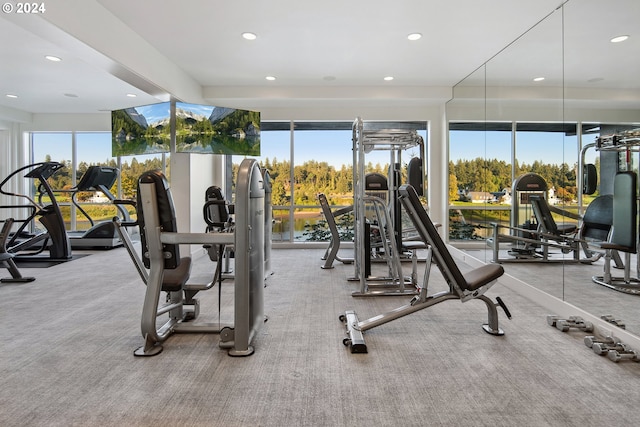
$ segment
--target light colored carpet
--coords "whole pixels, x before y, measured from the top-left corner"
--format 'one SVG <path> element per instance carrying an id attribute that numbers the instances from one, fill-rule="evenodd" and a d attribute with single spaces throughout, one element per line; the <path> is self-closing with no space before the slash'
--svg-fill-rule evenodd
<path id="1" fill-rule="evenodd" d="M 639 425 L 640 363 L 613 363 L 584 347 L 582 332 L 562 333 L 546 324 L 546 311 L 497 283 L 488 294 L 502 297 L 515 317 L 509 322 L 500 310 L 505 337 L 495 337 L 484 333 L 480 325 L 487 320 L 484 303 L 449 301 L 366 332 L 369 354 L 353 354 L 341 343 L 346 331 L 337 317 L 347 309 L 355 309 L 362 320 L 406 303 L 407 297 L 352 298 L 350 294 L 358 285 L 345 279 L 353 275 L 353 266 L 338 263 L 333 270 L 320 270 L 322 250 L 304 249 L 273 250 L 273 274 L 265 291 L 265 311 L 269 318 L 254 341 L 255 355 L 234 359 L 217 346 L 216 335 L 175 335 L 166 342 L 162 354 L 152 358 L 135 358 L 131 352 L 143 342 L 138 328 L 144 288 L 124 249 L 116 249 L 46 269 L 23 269 L 23 274 L 38 277 L 32 284 L 0 284 L 0 378 L 0 426 L 465 426 L 584 426 Z M 202 319 L 217 322 L 217 288 L 202 294 Z M 222 321 L 231 322 L 232 284 L 224 281 Z M 206 258 L 197 260 L 195 278 L 204 280 L 214 269 Z M 441 276 L 434 271 L 431 282 L 434 291 L 443 286 Z"/>

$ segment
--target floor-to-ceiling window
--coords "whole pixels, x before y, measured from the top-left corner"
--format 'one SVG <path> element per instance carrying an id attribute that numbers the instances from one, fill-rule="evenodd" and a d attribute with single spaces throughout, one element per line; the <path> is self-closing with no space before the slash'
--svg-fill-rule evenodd
<path id="1" fill-rule="evenodd" d="M 284 242 L 309 241 L 321 241 L 328 240 L 330 236 L 318 202 L 318 194 L 324 192 L 333 210 L 353 203 L 353 163 L 352 122 L 287 122 L 263 122 L 261 126 L 261 154 L 258 159 L 261 166 L 269 171 L 272 188 L 272 200 L 274 212 L 273 240 Z M 390 160 L 389 153 L 383 151 L 367 153 L 367 172 L 377 172 L 386 175 Z M 402 159 L 402 176 L 406 178 L 406 166 L 411 157 L 420 155 L 416 147 L 407 151 Z M 342 235 L 345 240 L 350 240 L 353 234 L 348 231 L 352 220 L 348 215 L 341 219 L 340 228 L 346 230 Z M 418 123 L 418 132 L 426 142 L 426 122 Z M 243 157 L 234 156 L 233 161 L 235 171 Z"/>
<path id="2" fill-rule="evenodd" d="M 69 190 L 76 186 L 88 168 L 95 165 L 117 167 L 120 172 L 119 178 L 110 190 L 117 198 L 131 199 L 135 197 L 137 177 L 144 171 L 155 169 L 164 170 L 169 176 L 168 156 L 161 153 L 156 154 L 116 157 L 112 156 L 112 140 L 110 132 L 34 132 L 30 134 L 31 144 L 31 163 L 50 161 L 62 163 L 65 167 L 61 169 L 48 180 L 54 190 Z M 94 221 L 110 220 L 117 212 L 116 208 L 97 192 L 84 192 L 77 195 L 78 202 Z M 60 191 L 55 194 L 68 228 L 72 230 L 83 230 L 90 227 L 90 220 L 72 205 L 69 192 Z M 37 189 L 32 188 L 32 193 Z"/>

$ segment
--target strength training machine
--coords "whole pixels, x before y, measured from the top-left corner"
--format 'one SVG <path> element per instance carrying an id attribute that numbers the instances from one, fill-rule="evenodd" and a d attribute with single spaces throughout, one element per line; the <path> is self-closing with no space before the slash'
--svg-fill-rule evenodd
<path id="1" fill-rule="evenodd" d="M 517 178 L 512 185 L 512 204 L 511 223 L 508 227 L 492 222 L 493 235 L 487 239 L 487 245 L 492 248 L 492 261 L 496 263 L 515 262 L 577 262 L 588 264 L 598 260 L 603 253 L 594 249 L 607 239 L 612 223 L 612 199 L 605 197 L 598 199 L 588 208 L 584 216 L 556 207 L 548 202 L 548 184 L 539 174 L 527 173 Z M 508 257 L 500 257 L 500 244 L 509 244 Z M 568 223 L 556 223 L 553 214 L 572 220 Z M 560 252 L 560 256 L 553 256 L 552 251 Z M 581 249 L 585 255 L 581 258 Z M 507 229 L 507 234 L 502 230 Z"/>
<path id="2" fill-rule="evenodd" d="M 402 237 L 402 227 L 401 208 L 398 199 L 398 190 L 400 184 L 401 151 L 418 147 L 420 168 L 414 167 L 418 172 L 418 189 L 422 191 L 424 141 L 414 128 L 409 125 L 389 127 L 386 123 L 364 122 L 359 116 L 354 122 L 352 128 L 354 200 L 354 276 L 351 280 L 359 282 L 359 290 L 351 295 L 356 296 L 399 296 L 416 294 L 414 274 L 410 277 L 405 277 L 402 270 L 402 259 L 405 250 L 410 252 L 414 271 L 416 267 L 416 250 L 427 248 L 422 241 L 404 241 Z M 377 188 L 388 195 L 388 203 L 382 198 L 383 194 L 371 194 L 366 191 L 375 189 L 376 185 L 371 183 L 373 174 L 365 174 L 365 154 L 375 150 L 384 150 L 389 152 L 390 164 L 388 181 L 378 183 Z M 371 231 L 374 226 L 379 232 L 380 259 L 387 263 L 388 277 L 370 277 L 371 250 L 372 246 Z M 371 213 L 373 220 L 369 220 L 366 213 Z"/>
<path id="3" fill-rule="evenodd" d="M 351 347 L 351 353 L 367 353 L 367 347 L 365 343 L 363 333 L 368 330 L 426 308 L 451 299 L 457 299 L 464 302 L 474 299 L 480 299 L 485 303 L 488 309 L 488 322 L 482 326 L 487 333 L 494 335 L 504 335 L 503 331 L 499 328 L 498 321 L 497 304 L 503 309 L 508 318 L 512 316 L 501 299 L 497 296 L 496 303 L 483 294 L 505 273 L 503 267 L 498 264 L 492 264 L 484 265 L 464 274 L 459 269 L 424 208 L 421 204 L 415 189 L 409 185 L 402 185 L 399 190 L 401 201 L 423 242 L 428 246 L 427 264 L 425 268 L 424 278 L 418 294 L 407 304 L 384 314 L 360 321 L 355 311 L 347 311 L 338 318 L 345 323 L 347 336 L 343 341 L 343 345 Z M 440 292 L 432 295 L 427 295 L 427 288 L 432 260 L 436 263 L 449 286 L 449 290 Z"/>
<path id="4" fill-rule="evenodd" d="M 235 219 L 236 226 L 233 233 L 182 233 L 177 231 L 173 200 L 166 177 L 157 171 L 144 172 L 138 180 L 138 193 L 136 206 L 142 246 L 142 257 L 138 256 L 120 221 L 114 218 L 127 249 L 146 286 L 141 322 L 141 328 L 145 343 L 133 353 L 137 356 L 153 356 L 162 352 L 162 344 L 172 333 L 212 333 L 220 335 L 219 347 L 227 349 L 230 356 L 247 356 L 254 353 L 251 343 L 265 319 L 263 298 L 264 278 L 264 224 L 265 194 L 262 174 L 255 159 L 244 159 L 239 168 L 236 188 Z M 188 284 L 191 270 L 191 256 L 181 257 L 180 244 L 217 245 L 233 245 L 235 254 L 234 299 L 234 327 L 211 324 L 197 324 L 194 320 L 199 316 L 199 302 L 195 297 L 198 292 L 210 289 L 215 285 L 216 277 L 208 284 Z M 157 327 L 158 317 L 164 317 L 164 323 Z M 163 303 L 163 291 L 166 295 Z"/>

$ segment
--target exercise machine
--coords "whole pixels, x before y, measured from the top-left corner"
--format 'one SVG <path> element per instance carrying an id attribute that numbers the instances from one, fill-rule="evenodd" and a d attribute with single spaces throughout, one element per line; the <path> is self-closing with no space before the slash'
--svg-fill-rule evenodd
<path id="1" fill-rule="evenodd" d="M 399 126 L 393 128 L 374 122 L 364 122 L 359 116 L 354 122 L 352 128 L 354 200 L 354 276 L 351 280 L 359 282 L 359 290 L 351 295 L 356 296 L 372 296 L 387 295 L 394 296 L 413 295 L 417 292 L 412 277 L 406 278 L 402 271 L 401 259 L 405 246 L 402 241 L 401 214 L 397 193 L 400 182 L 399 166 L 402 161 L 401 155 L 404 150 L 419 147 L 421 160 L 424 149 L 424 141 L 414 128 Z M 373 188 L 371 175 L 367 178 L 365 167 L 365 154 L 375 150 L 384 150 L 390 153 L 390 172 L 386 184 L 389 204 L 378 194 L 371 194 L 372 189 L 383 193 L 382 182 L 377 189 Z M 382 260 L 387 263 L 388 277 L 370 277 L 371 245 L 371 227 L 377 228 Z M 419 248 L 413 247 L 411 257 L 415 256 L 415 251 Z M 368 218 L 368 211 L 373 218 Z"/>
<path id="2" fill-rule="evenodd" d="M 338 225 L 338 219 L 346 215 L 352 215 L 353 209 L 353 205 L 333 210 L 332 210 L 325 194 L 323 193 L 319 193 L 318 198 L 321 208 L 331 235 L 329 244 L 324 254 L 321 258 L 324 262 L 321 268 L 324 269 L 333 269 L 333 262 L 336 260 L 345 264 L 349 264 L 353 263 L 353 258 L 343 257 L 339 256 L 338 253 L 340 249 L 341 239 L 340 231 Z"/>
<path id="3" fill-rule="evenodd" d="M 637 206 L 637 173 L 628 171 L 620 172 L 615 176 L 613 200 L 613 231 L 609 240 L 601 245 L 605 252 L 604 272 L 602 276 L 593 276 L 592 279 L 594 283 L 625 293 L 640 295 L 640 263 L 636 263 L 636 275 L 632 278 L 631 271 L 631 254 L 636 254 L 638 245 Z M 617 277 L 611 274 L 611 262 L 613 251 L 624 253 L 624 277 Z"/>
<path id="4" fill-rule="evenodd" d="M 105 248 L 109 249 L 121 246 L 122 244 L 113 221 L 103 221 L 97 224 L 81 205 L 78 200 L 78 194 L 81 192 L 93 192 L 100 191 L 112 204 L 117 198 L 110 192 L 110 188 L 114 185 L 119 175 L 119 171 L 116 167 L 98 166 L 94 165 L 89 167 L 83 175 L 75 187 L 68 190 L 54 190 L 57 192 L 67 192 L 71 194 L 71 199 L 73 204 L 83 215 L 89 222 L 91 226 L 87 231 L 74 231 L 68 232 L 72 249 L 101 248 Z M 115 204 L 124 222 L 130 222 L 129 212 L 120 205 Z"/>
<path id="5" fill-rule="evenodd" d="M 272 235 L 273 222 L 272 199 L 272 187 L 270 174 L 267 169 L 262 168 L 261 172 L 263 176 L 263 183 L 265 195 L 264 200 L 264 273 L 266 278 L 274 273 L 271 266 Z"/>
<path id="6" fill-rule="evenodd" d="M 505 311 L 506 316 L 511 319 L 511 314 L 501 299 L 497 296 L 496 303 L 483 294 L 504 274 L 503 266 L 496 264 L 484 265 L 464 274 L 460 271 L 454 260 L 422 205 L 414 188 L 409 185 L 404 185 L 399 188 L 400 199 L 423 242 L 428 246 L 428 254 L 423 281 L 418 294 L 407 304 L 384 314 L 360 321 L 355 311 L 347 311 L 338 318 L 345 323 L 347 336 L 343 341 L 344 345 L 350 347 L 352 353 L 368 353 L 363 333 L 368 330 L 442 302 L 455 299 L 465 302 L 475 299 L 479 299 L 485 303 L 488 309 L 488 322 L 482 326 L 485 332 L 494 335 L 504 335 L 503 330 L 499 328 L 497 308 L 498 304 Z M 426 294 L 432 260 L 437 265 L 449 286 L 449 290 L 430 295 Z"/>
<path id="7" fill-rule="evenodd" d="M 598 200 L 589 207 L 583 216 L 558 208 L 548 202 L 548 187 L 546 182 L 539 174 L 527 173 L 517 178 L 512 185 L 512 204 L 511 225 L 507 227 L 496 223 L 491 223 L 492 235 L 486 242 L 492 249 L 492 261 L 496 263 L 517 262 L 578 262 L 587 264 L 598 260 L 602 255 L 602 251 L 594 250 L 607 239 L 612 225 L 612 203 L 610 198 L 604 197 Z M 500 257 L 500 244 L 508 244 L 507 257 Z M 554 215 L 570 219 L 570 223 L 556 223 Z M 553 256 L 552 251 L 560 252 L 560 256 Z M 581 258 L 581 249 L 585 255 Z"/>
<path id="8" fill-rule="evenodd" d="M 203 215 L 206 225 L 207 223 L 206 232 L 234 232 L 235 224 L 233 219 L 234 205 L 225 199 L 221 188 L 215 185 L 209 187 L 205 193 L 205 203 L 203 207 Z M 272 194 L 271 183 L 269 172 L 265 169 L 261 169 L 265 194 L 264 203 L 264 217 L 265 221 L 264 228 L 264 267 L 265 279 L 274 273 L 271 266 L 272 232 L 273 219 L 271 195 Z M 217 262 L 221 260 L 218 268 L 223 268 L 222 273 L 224 278 L 232 278 L 233 274 L 230 261 L 233 256 L 233 247 L 228 245 L 205 245 L 205 248 L 208 252 L 210 259 Z"/>
<path id="9" fill-rule="evenodd" d="M 227 349 L 230 356 L 247 356 L 253 354 L 254 349 L 251 343 L 265 319 L 263 298 L 264 280 L 264 190 L 263 179 L 255 159 L 244 159 L 238 172 L 235 206 L 235 230 L 231 233 L 212 232 L 208 233 L 183 233 L 177 231 L 174 205 L 168 182 L 160 171 L 145 172 L 138 180 L 138 191 L 136 204 L 137 216 L 141 239 L 141 257 L 137 254 L 121 223 L 118 228 L 122 234 L 124 243 L 146 287 L 141 320 L 141 329 L 145 344 L 133 353 L 137 356 L 155 356 L 163 350 L 162 343 L 174 333 L 211 333 L 220 335 L 219 347 Z M 181 256 L 180 249 L 181 244 L 218 245 L 233 245 L 235 253 L 234 300 L 234 326 L 225 326 L 196 322 L 200 309 L 196 296 L 199 292 L 211 289 L 216 284 L 216 276 L 210 283 L 196 284 L 189 282 L 192 261 L 190 256 Z M 157 326 L 160 317 L 164 320 Z M 121 222 L 116 217 L 115 224 Z"/>
<path id="10" fill-rule="evenodd" d="M 6 218 L 0 232 L 0 264 L 6 268 L 12 276 L 9 278 L 0 278 L 0 283 L 22 283 L 34 281 L 35 277 L 23 277 L 13 259 L 15 255 L 7 252 L 6 247 L 6 243 L 12 226 L 14 222 L 14 218 Z"/>
<path id="11" fill-rule="evenodd" d="M 206 189 L 205 194 L 205 203 L 203 207 L 203 217 L 207 226 L 205 232 L 210 233 L 214 232 L 221 233 L 234 233 L 235 224 L 232 216 L 234 207 L 225 199 L 220 187 L 213 185 Z M 220 274 L 222 278 L 233 278 L 233 272 L 230 265 L 230 261 L 233 255 L 233 245 L 218 244 L 218 245 L 207 244 L 202 246 L 207 250 L 211 261 L 217 262 L 217 267 L 216 274 Z"/>
<path id="12" fill-rule="evenodd" d="M 6 252 L 15 255 L 14 259 L 18 258 L 27 260 L 35 258 L 46 250 L 50 251 L 47 259 L 64 261 L 72 259 L 70 240 L 66 231 L 65 223 L 53 190 L 47 180 L 63 167 L 63 164 L 56 162 L 40 162 L 21 167 L 13 172 L 0 183 L 0 193 L 9 196 L 27 200 L 28 204 L 2 205 L 0 209 L 11 211 L 9 216 L 19 225 L 16 231 L 10 234 L 6 241 Z M 20 177 L 34 180 L 35 189 L 39 194 L 38 201 L 28 195 L 8 190 L 9 182 Z M 44 230 L 38 228 L 35 223 L 36 218 L 44 226 Z M 47 204 L 43 203 L 45 197 L 49 199 Z"/>

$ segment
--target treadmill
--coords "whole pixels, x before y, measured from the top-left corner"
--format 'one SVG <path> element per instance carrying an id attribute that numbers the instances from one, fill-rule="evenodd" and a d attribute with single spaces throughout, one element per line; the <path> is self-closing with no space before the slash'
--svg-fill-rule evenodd
<path id="1" fill-rule="evenodd" d="M 90 166 L 82 177 L 79 183 L 72 189 L 63 191 L 70 192 L 73 205 L 89 220 L 91 227 L 85 231 L 75 231 L 67 232 L 73 249 L 83 249 L 100 248 L 109 249 L 122 246 L 122 242 L 113 221 L 106 221 L 95 223 L 88 213 L 81 207 L 77 199 L 78 193 L 83 192 L 98 191 L 102 193 L 112 202 L 117 199 L 109 190 L 113 185 L 119 176 L 119 169 L 114 167 L 100 166 Z M 124 221 L 129 221 L 131 220 L 126 209 L 120 205 L 116 205 Z"/>

